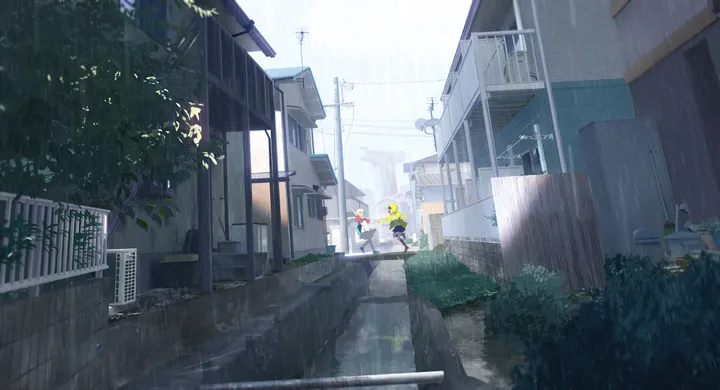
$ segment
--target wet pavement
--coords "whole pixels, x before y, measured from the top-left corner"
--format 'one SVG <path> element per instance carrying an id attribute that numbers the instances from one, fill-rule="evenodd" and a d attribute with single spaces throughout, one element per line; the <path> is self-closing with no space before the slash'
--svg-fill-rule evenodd
<path id="1" fill-rule="evenodd" d="M 402 260 L 386 260 L 380 262 L 370 277 L 367 295 L 360 298 L 353 312 L 349 314 L 347 322 L 336 338 L 331 339 L 315 360 L 306 376 L 315 378 L 345 376 L 415 372 L 414 352 L 412 342 L 405 273 Z M 380 388 L 397 390 L 406 389 L 417 389 L 417 385 L 395 385 Z"/>

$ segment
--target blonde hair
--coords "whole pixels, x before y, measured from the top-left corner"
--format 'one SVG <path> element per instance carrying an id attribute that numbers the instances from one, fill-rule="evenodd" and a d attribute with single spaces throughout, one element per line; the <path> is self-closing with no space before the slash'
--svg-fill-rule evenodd
<path id="1" fill-rule="evenodd" d="M 357 209 L 356 208 L 355 213 L 359 215 L 364 215 L 364 210 L 361 208 Z"/>

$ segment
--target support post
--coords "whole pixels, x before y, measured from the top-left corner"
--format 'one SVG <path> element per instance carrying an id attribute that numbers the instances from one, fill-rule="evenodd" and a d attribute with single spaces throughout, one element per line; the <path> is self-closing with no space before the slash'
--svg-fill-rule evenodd
<path id="1" fill-rule="evenodd" d="M 287 121 L 287 114 L 284 93 L 281 89 L 275 87 L 280 95 L 281 113 L 282 137 L 284 161 L 284 171 L 288 173 L 288 146 L 287 142 L 288 138 Z M 286 204 L 288 224 L 289 244 L 289 255 L 291 259 L 294 258 L 294 239 L 293 226 L 292 203 L 290 184 L 290 179 L 288 176 L 288 180 L 285 185 Z"/>
<path id="2" fill-rule="evenodd" d="M 206 293 L 212 292 L 212 285 L 213 279 L 212 268 L 212 196 L 211 175 L 210 168 L 205 168 L 202 163 L 202 159 L 198 163 L 197 181 L 198 243 L 198 258 L 200 265 L 200 278 L 199 285 L 201 292 Z M 208 87 L 206 84 L 202 89 L 203 112 L 201 116 L 202 135 L 199 147 L 202 148 L 206 145 L 210 136 L 209 105 L 209 96 Z M 213 20 L 206 17 L 203 32 L 206 49 L 208 46 L 207 24 Z M 204 71 L 207 76 L 208 70 L 208 54 L 207 51 L 203 54 L 204 58 Z"/>
<path id="3" fill-rule="evenodd" d="M 349 245 L 347 215 L 346 192 L 345 186 L 344 163 L 342 135 L 341 109 L 340 98 L 340 90 L 339 81 L 336 76 L 334 79 L 334 100 L 336 127 L 335 141 L 337 166 L 338 190 L 338 214 L 340 226 L 340 238 L 342 245 L 342 250 L 349 254 Z"/>
<path id="4" fill-rule="evenodd" d="M 547 173 L 547 167 L 542 137 L 539 124 L 534 124 L 533 126 L 534 136 L 536 140 L 537 144 L 538 153 L 539 155 L 542 173 Z"/>
<path id="5" fill-rule="evenodd" d="M 443 204 L 444 206 L 443 213 L 448 215 L 449 211 L 447 196 L 446 190 L 445 181 L 443 174 L 443 164 L 441 160 L 438 161 L 438 166 L 440 175 L 442 192 Z"/>
<path id="6" fill-rule="evenodd" d="M 494 133 L 492 125 L 492 121 L 490 117 L 490 112 L 487 93 L 481 91 L 482 93 L 480 97 L 482 103 L 482 107 L 485 127 L 487 141 L 488 147 L 488 152 L 491 166 L 494 177 L 499 177 L 499 171 L 497 163 L 497 157 L 494 138 Z"/>
<path id="7" fill-rule="evenodd" d="M 474 151 L 472 145 L 472 141 L 470 133 L 470 124 L 468 120 L 465 120 L 464 123 L 465 135 L 470 163 L 471 174 L 474 191 L 474 195 L 476 202 L 481 200 L 480 197 L 479 184 L 478 184 L 476 163 L 474 156 Z"/>
<path id="8" fill-rule="evenodd" d="M 272 247 L 273 257 L 273 263 L 272 268 L 273 272 L 282 272 L 284 267 L 282 251 L 283 247 L 282 238 L 282 231 L 280 209 L 281 206 L 279 184 L 278 133 L 274 120 L 270 130 L 270 180 L 271 184 L 270 188 L 271 196 Z M 273 95 L 273 107 L 275 100 Z M 275 113 L 274 106 L 272 112 Z"/>
<path id="9" fill-rule="evenodd" d="M 451 212 L 454 212 L 456 210 L 456 206 L 455 195 L 452 181 L 449 162 L 446 154 L 444 157 L 445 163 L 444 162 L 446 176 L 447 178 L 450 191 L 450 196 Z"/>
<path id="10" fill-rule="evenodd" d="M 459 190 L 462 195 L 462 204 L 460 199 L 458 199 L 458 206 L 457 204 L 458 209 L 467 206 L 467 195 L 464 190 L 462 175 L 461 166 L 460 167 L 459 157 L 457 149 L 457 143 L 455 139 L 453 139 L 452 144 L 453 152 L 455 167 L 458 183 Z"/>
<path id="11" fill-rule="evenodd" d="M 557 113 L 553 92 L 552 83 L 549 75 L 547 63 L 545 55 L 539 20 L 537 13 L 537 9 L 536 0 L 530 0 L 533 16 L 534 29 L 538 42 L 538 46 L 543 72 L 545 76 L 545 86 L 547 91 L 554 132 L 557 148 L 558 155 L 560 162 L 562 173 L 567 173 L 567 166 L 564 151 L 563 141 L 558 122 Z"/>
<path id="12" fill-rule="evenodd" d="M 241 124 L 243 137 L 244 179 L 245 205 L 245 235 L 247 255 L 247 275 L 249 280 L 252 281 L 257 277 L 256 273 L 254 257 L 255 252 L 254 243 L 254 228 L 253 207 L 251 157 L 250 114 L 249 101 L 257 96 L 250 96 L 249 81 L 250 67 L 251 65 L 248 52 L 243 52 L 244 72 L 244 91 L 245 103 L 241 111 Z"/>

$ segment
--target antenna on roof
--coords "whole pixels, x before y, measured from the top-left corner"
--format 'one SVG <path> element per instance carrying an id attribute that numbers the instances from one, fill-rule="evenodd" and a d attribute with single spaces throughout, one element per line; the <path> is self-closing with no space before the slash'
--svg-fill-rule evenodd
<path id="1" fill-rule="evenodd" d="M 309 30 L 308 32 L 306 28 L 299 28 L 296 32 L 296 36 L 298 40 L 300 48 L 300 54 L 301 68 L 304 69 L 303 48 L 304 41 L 307 36 L 309 35 Z M 304 89 L 304 76 L 302 80 L 303 86 Z"/>

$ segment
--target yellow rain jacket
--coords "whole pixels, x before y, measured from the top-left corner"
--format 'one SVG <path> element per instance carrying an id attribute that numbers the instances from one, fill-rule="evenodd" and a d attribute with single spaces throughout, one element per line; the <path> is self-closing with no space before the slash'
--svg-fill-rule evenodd
<path id="1" fill-rule="evenodd" d="M 393 229 L 396 225 L 400 225 L 404 228 L 407 227 L 407 223 L 402 219 L 408 217 L 408 215 L 398 212 L 398 205 L 393 203 L 388 206 L 391 211 L 388 216 L 379 221 L 383 223 L 390 222 L 390 229 Z"/>

